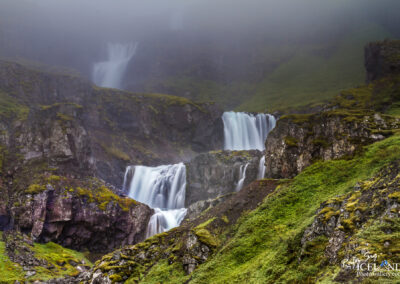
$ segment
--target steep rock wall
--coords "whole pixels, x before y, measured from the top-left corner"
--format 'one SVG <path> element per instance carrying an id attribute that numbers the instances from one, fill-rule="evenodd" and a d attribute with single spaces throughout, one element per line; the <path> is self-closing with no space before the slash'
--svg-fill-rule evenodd
<path id="1" fill-rule="evenodd" d="M 239 180 L 240 168 L 248 164 L 246 171 L 246 177 L 244 181 L 244 187 L 257 179 L 258 170 L 260 158 L 262 157 L 262 152 L 255 150 L 249 151 L 215 151 L 198 155 L 188 163 L 186 164 L 187 172 L 186 207 L 201 200 L 213 199 L 229 193 L 235 192 L 236 185 Z"/>
<path id="2" fill-rule="evenodd" d="M 37 183 L 30 185 L 26 191 L 7 200 L 1 200 L 1 218 L 9 221 L 0 226 L 1 230 L 7 229 L 12 221 L 12 227 L 31 235 L 34 240 L 45 242 L 53 241 L 67 247 L 80 250 L 87 249 L 93 252 L 107 252 L 123 245 L 134 244 L 144 240 L 148 222 L 154 211 L 145 205 L 125 197 L 120 197 L 116 195 L 100 181 L 93 179 L 84 182 L 60 176 L 46 175 Z"/>
<path id="3" fill-rule="evenodd" d="M 73 171 L 77 166 L 81 175 L 95 175 L 119 187 L 122 182 L 124 169 L 129 164 L 141 164 L 150 165 L 188 160 L 199 152 L 222 148 L 223 136 L 222 111 L 213 104 L 197 104 L 186 99 L 171 96 L 155 94 L 136 94 L 110 89 L 104 89 L 95 87 L 85 80 L 70 74 L 52 73 L 10 62 L 0 61 L 0 85 L 1 101 L 7 108 L 0 113 L 0 143 L 8 148 L 13 148 L 12 152 L 23 156 L 24 160 L 39 159 L 47 159 L 53 166 L 62 168 L 67 171 Z"/>
<path id="4" fill-rule="evenodd" d="M 394 129 L 399 127 L 399 119 L 387 118 L 377 114 L 350 116 L 338 114 L 334 112 L 327 111 L 315 114 L 305 115 L 292 115 L 284 116 L 278 121 L 277 126 L 270 134 L 266 143 L 266 176 L 270 178 L 292 178 L 302 171 L 306 167 L 316 160 L 330 160 L 353 155 L 365 145 L 381 140 L 391 133 L 390 129 Z"/>

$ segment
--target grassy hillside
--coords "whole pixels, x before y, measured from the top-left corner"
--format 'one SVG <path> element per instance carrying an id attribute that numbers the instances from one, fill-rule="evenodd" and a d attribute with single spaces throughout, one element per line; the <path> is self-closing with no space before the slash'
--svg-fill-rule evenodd
<path id="1" fill-rule="evenodd" d="M 321 240 L 322 246 L 313 248 L 307 257 L 299 263 L 297 258 L 300 240 L 306 227 L 310 225 L 321 202 L 339 195 L 352 191 L 356 183 L 374 176 L 379 169 L 398 158 L 398 152 L 400 148 L 400 136 L 396 135 L 381 142 L 369 146 L 363 155 L 351 160 L 337 160 L 325 162 L 319 162 L 308 168 L 294 179 L 290 185 L 282 186 L 271 196 L 267 197 L 262 205 L 242 218 L 234 230 L 234 236 L 211 260 L 194 272 L 191 283 L 207 283 L 212 280 L 212 283 L 230 283 L 246 281 L 250 283 L 269 283 L 284 282 L 288 283 L 303 282 L 314 282 L 319 278 L 332 279 L 333 275 L 338 268 L 333 265 L 328 266 L 322 255 L 328 240 Z M 360 229 L 360 234 L 367 229 Z"/>
<path id="2" fill-rule="evenodd" d="M 29 270 L 35 270 L 36 274 L 30 277 L 25 278 L 27 271 L 24 271 L 23 266 L 15 262 L 12 262 L 8 256 L 6 250 L 6 244 L 4 241 L 2 232 L 0 232 L 0 259 L 0 283 L 12 283 L 15 281 L 23 281 L 27 280 L 31 281 L 42 280 L 46 280 L 68 276 L 75 276 L 80 272 L 76 267 L 76 265 L 84 263 L 85 265 L 92 266 L 91 262 L 81 253 L 65 248 L 57 244 L 51 242 L 44 244 L 35 243 L 31 245 L 22 239 L 27 238 L 17 234 L 15 237 L 17 239 L 18 247 L 14 247 L 14 254 L 26 254 L 27 252 L 32 253 L 32 256 L 42 262 L 48 263 L 45 267 L 43 265 L 30 268 Z"/>
<path id="3" fill-rule="evenodd" d="M 331 283 L 339 270 L 339 264 L 330 265 L 324 255 L 324 250 L 328 243 L 328 239 L 324 237 L 317 238 L 307 246 L 305 252 L 302 252 L 300 242 L 305 230 L 313 221 L 321 202 L 331 199 L 341 199 L 344 194 L 353 194 L 355 185 L 359 183 L 372 184 L 367 180 L 376 175 L 378 171 L 397 159 L 400 148 L 400 134 L 366 147 L 362 155 L 350 160 L 342 159 L 316 163 L 308 168 L 289 183 L 280 185 L 273 194 L 269 195 L 259 207 L 255 210 L 243 215 L 239 221 L 233 228 L 219 235 L 218 242 L 224 243 L 208 261 L 198 267 L 190 276 L 186 275 L 179 263 L 168 264 L 167 260 L 156 263 L 139 283 L 186 283 L 190 278 L 190 283 L 241 283 L 245 281 L 249 283 L 314 283 L 318 281 L 322 283 Z M 382 247 L 381 239 L 390 240 L 390 245 L 387 253 L 396 253 L 400 237 L 394 226 L 393 232 L 389 234 L 384 233 L 385 227 L 373 221 L 374 225 L 359 229 L 352 233 L 370 243 L 370 249 Z M 393 218 L 393 222 L 398 222 L 398 218 Z M 207 223 L 214 222 L 211 218 Z"/>
<path id="4" fill-rule="evenodd" d="M 353 30 L 334 47 L 332 53 L 328 55 L 320 54 L 325 46 L 305 46 L 295 47 L 296 51 L 293 57 L 280 65 L 255 88 L 254 95 L 239 106 L 236 110 L 249 111 L 269 111 L 282 110 L 295 107 L 318 103 L 324 100 L 332 98 L 342 90 L 348 88 L 363 84 L 365 80 L 364 57 L 362 50 L 366 43 L 390 37 L 389 33 L 379 26 L 371 24 L 367 24 L 361 28 Z"/>
<path id="5" fill-rule="evenodd" d="M 173 75 L 147 80 L 143 87 L 145 92 L 156 92 L 168 93 L 186 97 L 198 102 L 215 101 L 227 110 L 258 112 L 284 110 L 310 104 L 315 104 L 333 97 L 344 89 L 364 84 L 365 80 L 364 58 L 363 49 L 368 42 L 380 40 L 393 36 L 381 26 L 373 23 L 359 23 L 348 30 L 326 36 L 324 40 L 318 39 L 289 42 L 272 42 L 262 39 L 252 45 L 249 49 L 249 54 L 236 54 L 237 57 L 247 58 L 250 67 L 242 69 L 239 75 L 229 79 L 223 79 L 224 75 L 213 69 L 217 63 L 209 63 L 210 74 L 204 75 L 204 62 L 191 62 L 182 66 L 180 71 Z"/>

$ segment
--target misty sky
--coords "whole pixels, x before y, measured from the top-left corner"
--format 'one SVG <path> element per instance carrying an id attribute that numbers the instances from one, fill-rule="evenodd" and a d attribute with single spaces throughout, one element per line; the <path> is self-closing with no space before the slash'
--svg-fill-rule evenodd
<path id="1" fill-rule="evenodd" d="M 106 42 L 135 42 L 153 38 L 158 38 L 176 32 L 195 39 L 213 38 L 222 41 L 235 41 L 242 44 L 250 38 L 255 39 L 271 40 L 328 39 L 334 34 L 344 31 L 350 26 L 356 26 L 370 20 L 376 21 L 391 28 L 394 34 L 399 34 L 395 28 L 399 25 L 398 13 L 400 6 L 399 0 L 335 0 L 329 1 L 315 0 L 139 0 L 0 0 L 0 54 L 7 56 L 21 56 L 56 64 L 69 64 L 79 69 L 79 64 L 88 64 L 95 57 L 101 57 Z"/>

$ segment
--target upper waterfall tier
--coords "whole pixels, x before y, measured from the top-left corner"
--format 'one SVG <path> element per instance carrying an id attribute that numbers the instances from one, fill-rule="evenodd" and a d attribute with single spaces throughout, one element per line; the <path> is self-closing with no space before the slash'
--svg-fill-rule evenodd
<path id="1" fill-rule="evenodd" d="M 110 42 L 107 46 L 108 58 L 106 61 L 95 63 L 93 67 L 93 80 L 96 85 L 103 87 L 118 88 L 122 88 L 122 82 L 123 76 L 125 72 L 129 62 L 135 54 L 137 48 L 137 44 L 124 44 L 116 43 L 112 44 Z"/>
<path id="2" fill-rule="evenodd" d="M 222 117 L 224 125 L 224 136 L 225 140 L 224 145 L 224 150 L 249 150 L 256 149 L 261 151 L 265 150 L 265 142 L 269 132 L 276 126 L 276 120 L 274 116 L 267 114 L 259 114 L 255 115 L 241 112 L 225 112 Z"/>

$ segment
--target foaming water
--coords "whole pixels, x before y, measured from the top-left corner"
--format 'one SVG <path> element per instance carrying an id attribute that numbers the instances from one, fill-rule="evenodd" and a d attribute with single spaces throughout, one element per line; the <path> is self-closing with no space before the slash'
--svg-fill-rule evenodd
<path id="1" fill-rule="evenodd" d="M 240 191 L 242 189 L 246 176 L 246 171 L 249 164 L 249 163 L 244 164 L 246 165 L 241 165 L 240 168 L 239 176 L 239 180 L 238 182 L 235 190 L 238 191 Z"/>
<path id="2" fill-rule="evenodd" d="M 152 215 L 149 221 L 146 234 L 146 238 L 150 237 L 156 234 L 167 231 L 171 229 L 180 225 L 184 218 L 187 212 L 186 208 L 175 209 L 169 210 L 163 210 L 155 207 L 155 214 Z"/>
<path id="3" fill-rule="evenodd" d="M 257 179 L 263 179 L 265 176 L 266 169 L 265 162 L 265 155 L 263 155 L 260 159 L 259 163 L 259 167 Z"/>
<path id="4" fill-rule="evenodd" d="M 259 114 L 255 115 L 242 112 L 225 112 L 222 117 L 224 125 L 224 150 L 248 150 L 257 149 L 261 151 L 265 150 L 265 142 L 269 133 L 276 125 L 276 120 L 274 116 L 267 114 Z"/>
<path id="5" fill-rule="evenodd" d="M 129 62 L 135 54 L 138 44 L 133 44 L 109 43 L 107 46 L 108 60 L 100 62 L 94 64 L 93 69 L 93 73 L 92 77 L 95 84 L 102 87 L 117 88 L 122 88 L 122 80 Z"/>
<path id="6" fill-rule="evenodd" d="M 156 167 L 136 166 L 132 166 L 128 167 L 125 173 L 124 183 L 124 187 L 129 193 L 129 197 L 146 204 L 155 209 L 155 213 L 151 218 L 148 225 L 147 233 L 147 237 L 166 231 L 174 227 L 179 226 L 186 214 L 187 209 L 184 208 L 186 189 L 186 166 L 182 163 L 172 165 L 164 165 Z"/>

